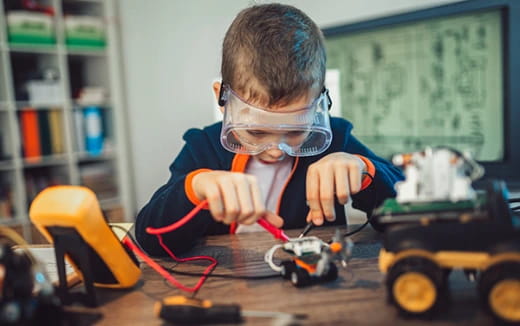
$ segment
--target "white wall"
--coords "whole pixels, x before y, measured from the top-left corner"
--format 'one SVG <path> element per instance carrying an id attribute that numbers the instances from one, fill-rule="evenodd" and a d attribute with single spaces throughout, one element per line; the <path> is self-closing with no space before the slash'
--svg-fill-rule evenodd
<path id="1" fill-rule="evenodd" d="M 120 0 L 120 18 L 122 34 L 122 48 L 126 86 L 129 138 L 135 188 L 138 209 L 144 205 L 156 189 L 167 181 L 169 176 L 168 167 L 183 145 L 182 134 L 190 127 L 202 127 L 213 122 L 214 98 L 210 88 L 212 80 L 219 76 L 221 43 L 227 28 L 238 12 L 253 2 L 246 0 L 192 0 L 188 1 L 174 0 Z M 305 12 L 321 27 L 328 27 L 338 24 L 351 22 L 458 1 L 457 0 L 295 0 L 278 2 L 293 4 Z"/>

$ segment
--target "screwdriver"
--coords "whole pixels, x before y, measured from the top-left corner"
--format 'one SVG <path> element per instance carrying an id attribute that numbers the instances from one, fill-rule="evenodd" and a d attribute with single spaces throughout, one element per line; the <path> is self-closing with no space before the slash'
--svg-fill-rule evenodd
<path id="1" fill-rule="evenodd" d="M 162 301 L 156 302 L 154 309 L 157 316 L 170 323 L 187 324 L 196 324 L 239 323 L 243 322 L 243 317 L 257 317 L 282 318 L 291 321 L 294 319 L 303 319 L 308 316 L 301 314 L 290 314 L 281 312 L 253 311 L 242 310 L 238 304 L 215 305 L 211 301 L 193 298 L 189 298 L 182 296 L 173 296 L 162 299 Z"/>

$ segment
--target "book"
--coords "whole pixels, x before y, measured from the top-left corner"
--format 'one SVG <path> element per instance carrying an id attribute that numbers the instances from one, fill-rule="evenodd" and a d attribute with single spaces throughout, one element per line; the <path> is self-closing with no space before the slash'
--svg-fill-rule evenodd
<path id="1" fill-rule="evenodd" d="M 101 108 L 94 106 L 90 106 L 83 109 L 85 124 L 85 148 L 87 152 L 91 155 L 100 155 L 103 150 L 103 144 L 104 140 L 103 135 L 103 126 Z"/>
<path id="2" fill-rule="evenodd" d="M 12 218 L 14 215 L 14 207 L 12 189 L 11 185 L 5 180 L 4 181 L 0 180 L 0 218 Z"/>
<path id="3" fill-rule="evenodd" d="M 118 194 L 116 183 L 116 176 L 112 165 L 105 162 L 98 163 L 85 164 L 80 166 L 80 181 L 83 186 L 87 187 L 96 193 L 97 197 L 101 200 L 116 197 Z"/>
<path id="4" fill-rule="evenodd" d="M 85 151 L 85 139 L 83 117 L 83 112 L 80 110 L 74 110 L 74 120 L 76 147 L 77 152 L 81 153 Z"/>
<path id="5" fill-rule="evenodd" d="M 7 135 L 4 134 L 5 131 L 6 133 L 6 129 L 1 129 L 0 132 L 0 161 L 2 160 L 6 160 L 10 159 L 10 156 L 8 152 Z"/>
<path id="6" fill-rule="evenodd" d="M 45 110 L 40 110 L 36 113 L 38 113 L 38 121 L 39 133 L 41 153 L 42 156 L 47 156 L 52 154 L 51 143 L 51 137 L 49 119 L 49 112 Z"/>
<path id="7" fill-rule="evenodd" d="M 65 184 L 69 184 L 70 182 L 67 173 L 66 168 L 48 167 L 35 167 L 25 171 L 24 174 L 26 195 L 28 203 L 32 202 L 33 199 L 44 189 L 50 186 Z"/>
<path id="8" fill-rule="evenodd" d="M 62 117 L 62 113 L 58 109 L 54 109 L 49 111 L 49 120 L 51 140 L 51 150 L 53 154 L 60 154 L 64 153 L 64 149 L 63 130 L 62 128 L 63 124 Z"/>
<path id="9" fill-rule="evenodd" d="M 20 119 L 22 135 L 23 152 L 23 156 L 28 159 L 34 161 L 39 161 L 41 158 L 40 133 L 39 130 L 38 115 L 36 110 L 28 108 L 20 112 Z"/>
<path id="10" fill-rule="evenodd" d="M 108 152 L 113 151 L 115 145 L 113 142 L 114 137 L 113 122 L 112 117 L 113 111 L 107 108 L 106 108 L 102 110 L 101 111 L 102 115 L 103 145 L 103 150 L 104 152 Z"/>

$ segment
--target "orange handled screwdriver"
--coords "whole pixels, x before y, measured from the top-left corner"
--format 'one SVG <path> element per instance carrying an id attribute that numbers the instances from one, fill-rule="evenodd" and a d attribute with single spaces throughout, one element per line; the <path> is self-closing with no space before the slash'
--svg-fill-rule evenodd
<path id="1" fill-rule="evenodd" d="M 219 305 L 214 305 L 211 301 L 184 297 L 185 296 L 170 296 L 155 304 L 155 314 L 166 322 L 178 324 L 190 324 L 195 325 L 210 324 L 239 323 L 243 321 L 243 317 L 256 317 L 279 318 L 290 321 L 297 319 L 303 319 L 308 316 L 301 314 L 296 315 L 280 312 L 256 311 L 242 311 L 239 305 L 235 304 Z"/>

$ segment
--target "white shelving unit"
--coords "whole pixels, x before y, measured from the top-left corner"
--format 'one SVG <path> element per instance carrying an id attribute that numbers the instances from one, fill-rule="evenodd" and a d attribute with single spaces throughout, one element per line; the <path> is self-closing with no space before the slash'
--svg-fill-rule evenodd
<path id="1" fill-rule="evenodd" d="M 3 150 L 4 157 L 0 157 L 0 199 L 4 196 L 4 206 L 0 208 L 0 224 L 12 226 L 20 230 L 27 240 L 31 241 L 33 231 L 30 225 L 28 210 L 35 185 L 29 183 L 35 175 L 52 183 L 80 185 L 85 171 L 101 167 L 108 169 L 113 180 L 109 197 L 97 192 L 105 216 L 118 215 L 125 221 L 132 221 L 135 213 L 134 194 L 130 177 L 128 161 L 128 147 L 125 118 L 125 107 L 123 89 L 118 30 L 116 15 L 116 0 L 51 0 L 38 2 L 54 8 L 54 25 L 56 44 L 50 45 L 29 44 L 25 45 L 10 43 L 8 38 L 6 13 L 10 0 L 0 0 L 0 146 Z M 100 107 L 106 120 L 104 124 L 107 141 L 103 151 L 100 155 L 94 155 L 78 150 L 75 127 L 74 112 L 83 109 L 72 93 L 72 85 L 77 88 L 79 83 L 81 87 L 88 86 L 104 87 L 109 93 L 108 99 Z M 20 112 L 29 106 L 35 110 L 56 110 L 61 117 L 61 132 L 64 149 L 62 153 L 49 155 L 31 160 L 25 158 L 22 150 L 23 140 Z M 60 88 L 64 98 L 55 103 L 29 103 L 27 98 L 21 98 L 17 89 L 20 85 L 20 69 L 40 69 L 50 67 L 58 71 Z M 103 19 L 106 37 L 106 46 L 102 48 L 72 48 L 66 45 L 64 29 L 64 17 L 70 7 L 74 8 L 74 14 L 99 17 Z M 6 208 L 6 196 L 10 198 L 12 209 Z"/>

